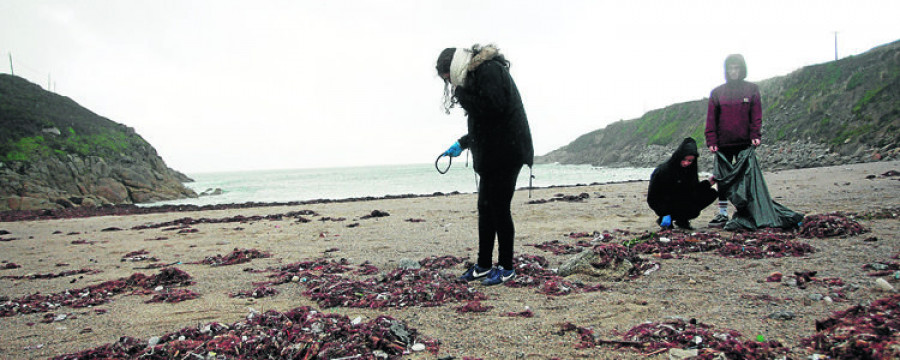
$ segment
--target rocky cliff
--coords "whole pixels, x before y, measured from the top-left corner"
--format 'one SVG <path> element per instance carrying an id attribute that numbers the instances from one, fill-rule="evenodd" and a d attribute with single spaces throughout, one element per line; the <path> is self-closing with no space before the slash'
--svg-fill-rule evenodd
<path id="1" fill-rule="evenodd" d="M 768 170 L 824 166 L 900 158 L 900 40 L 871 50 L 865 53 L 831 62 L 805 67 L 788 75 L 758 82 L 763 101 L 763 145 L 756 151 L 762 166 Z M 706 98 L 650 111 L 636 119 L 620 121 L 582 136 L 565 146 L 535 159 L 540 163 L 586 164 L 615 167 L 654 167 L 665 160 L 684 137 L 693 137 L 703 147 L 707 102 Z M 708 157 L 700 161 L 701 168 L 709 170 L 712 164 Z"/>
<path id="2" fill-rule="evenodd" d="M 185 187 L 182 182 L 192 181 L 184 175 L 167 167 L 154 148 L 130 128 L 100 116 L 82 107 L 69 98 L 46 91 L 36 85 L 16 76 L 0 74 L 0 210 L 26 210 L 141 203 L 197 196 L 193 191 Z"/>

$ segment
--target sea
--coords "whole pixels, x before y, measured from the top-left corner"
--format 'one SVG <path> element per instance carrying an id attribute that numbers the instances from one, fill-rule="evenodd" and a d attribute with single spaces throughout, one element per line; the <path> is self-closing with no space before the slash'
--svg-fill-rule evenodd
<path id="1" fill-rule="evenodd" d="M 333 200 L 366 197 L 378 197 L 402 195 L 427 195 L 437 193 L 476 193 L 478 178 L 469 163 L 418 164 L 331 168 L 204 173 L 186 174 L 195 181 L 184 184 L 199 194 L 221 189 L 221 194 L 152 203 L 143 206 L 168 205 L 207 205 L 304 201 L 327 199 Z M 532 186 L 536 188 L 542 187 L 583 185 L 641 180 L 648 180 L 653 169 L 641 168 L 609 168 L 584 165 L 536 164 L 530 174 L 528 166 L 522 168 L 517 183 L 517 188 L 529 187 L 529 174 L 533 175 Z M 443 175 L 437 169 L 444 171 L 450 165 Z"/>

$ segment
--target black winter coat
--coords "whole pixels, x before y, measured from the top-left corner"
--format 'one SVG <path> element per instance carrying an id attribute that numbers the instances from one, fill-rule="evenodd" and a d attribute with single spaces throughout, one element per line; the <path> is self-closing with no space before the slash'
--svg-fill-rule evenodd
<path id="1" fill-rule="evenodd" d="M 474 160 L 474 170 L 480 174 L 518 169 L 524 164 L 532 167 L 534 155 L 532 139 L 527 118 L 519 92 L 504 62 L 494 59 L 484 62 L 467 75 L 465 87 L 457 87 L 454 94 L 467 114 L 468 119 L 468 134 L 459 139 L 460 147 L 471 149 Z"/>
<path id="2" fill-rule="evenodd" d="M 681 160 L 688 155 L 698 156 L 697 143 L 691 138 L 686 138 L 667 161 L 659 165 L 653 172 L 650 179 L 647 202 L 658 216 L 672 215 L 674 219 L 679 215 L 696 216 L 700 202 L 706 202 L 695 200 L 699 198 L 708 198 L 716 194 L 708 195 L 712 191 L 710 182 L 706 180 L 699 182 L 697 163 L 696 159 L 691 165 L 685 168 L 680 165 Z"/>

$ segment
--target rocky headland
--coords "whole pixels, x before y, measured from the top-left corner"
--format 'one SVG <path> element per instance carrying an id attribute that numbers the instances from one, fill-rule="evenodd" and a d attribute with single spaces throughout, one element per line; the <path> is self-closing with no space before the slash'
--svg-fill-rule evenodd
<path id="1" fill-rule="evenodd" d="M 15 76 L 0 74 L 0 166 L 0 210 L 27 210 L 90 207 L 118 204 L 134 204 L 197 196 L 195 192 L 184 186 L 183 182 L 191 181 L 188 177 L 168 167 L 153 147 L 131 128 L 97 115 L 68 98 L 44 90 L 37 85 Z"/>

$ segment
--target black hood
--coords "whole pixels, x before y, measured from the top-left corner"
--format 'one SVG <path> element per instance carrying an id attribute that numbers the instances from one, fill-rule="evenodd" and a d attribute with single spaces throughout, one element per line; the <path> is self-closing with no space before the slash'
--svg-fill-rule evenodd
<path id="1" fill-rule="evenodd" d="M 728 66 L 731 64 L 736 64 L 740 66 L 741 70 L 740 75 L 738 80 L 744 80 L 747 75 L 747 68 L 745 60 L 741 54 L 732 54 L 727 57 L 724 64 L 725 70 L 725 74 L 726 82 L 732 81 L 728 76 Z"/>
<path id="2" fill-rule="evenodd" d="M 696 157 L 699 157 L 698 147 L 695 140 L 689 137 L 684 139 L 679 147 L 675 151 L 669 161 L 674 164 L 680 163 L 683 158 L 689 155 L 692 155 Z M 693 163 L 696 164 L 696 161 Z"/>

